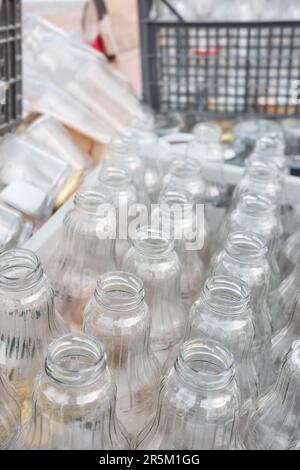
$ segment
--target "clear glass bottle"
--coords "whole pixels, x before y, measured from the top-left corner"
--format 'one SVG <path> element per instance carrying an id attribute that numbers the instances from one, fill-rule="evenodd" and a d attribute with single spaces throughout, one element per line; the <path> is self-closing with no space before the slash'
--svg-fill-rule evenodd
<path id="1" fill-rule="evenodd" d="M 276 207 L 269 198 L 252 193 L 242 194 L 236 208 L 229 217 L 227 228 L 228 233 L 242 230 L 254 232 L 264 237 L 267 242 L 268 248 L 268 256 L 271 270 L 270 291 L 276 290 L 280 283 L 281 277 L 278 261 L 278 254 L 281 248 L 280 242 L 283 231 L 282 225 Z"/>
<path id="2" fill-rule="evenodd" d="M 269 298 L 269 302 L 272 319 L 272 333 L 274 339 L 283 330 L 288 326 L 292 318 L 296 302 L 297 296 L 300 291 L 300 263 L 298 263 L 293 270 L 282 282 L 277 289 L 276 296 L 272 296 L 272 292 Z"/>
<path id="3" fill-rule="evenodd" d="M 0 372 L 0 441 L 0 450 L 5 450 L 9 448 L 13 440 L 17 434 L 19 427 L 21 423 L 21 410 L 19 402 L 16 393 L 14 389 L 4 375 Z"/>
<path id="4" fill-rule="evenodd" d="M 291 344 L 295 341 L 300 337 L 300 292 L 299 287 L 296 294 L 293 291 L 293 300 L 296 296 L 296 300 L 291 302 L 291 311 L 292 309 L 291 317 L 289 321 L 284 328 L 279 331 L 277 335 L 272 338 L 273 354 L 273 359 L 276 369 L 280 369 L 283 363 L 285 357 L 290 348 Z"/>
<path id="5" fill-rule="evenodd" d="M 161 186 L 161 179 L 162 177 L 159 165 L 159 152 L 160 154 L 159 140 L 154 131 L 154 127 L 147 117 L 146 121 L 138 116 L 134 116 L 130 121 L 128 125 L 128 132 L 136 139 L 138 146 L 138 153 L 144 162 L 145 164 L 145 179 L 144 181 L 147 192 L 151 202 L 156 204 Z"/>
<path id="6" fill-rule="evenodd" d="M 140 203 L 149 204 L 149 200 L 145 186 L 145 163 L 139 155 L 138 152 L 138 143 L 134 136 L 120 136 L 115 138 L 110 142 L 105 162 L 111 166 L 124 167 L 128 169 L 138 193 L 138 199 Z"/>
<path id="7" fill-rule="evenodd" d="M 288 237 L 283 246 L 280 254 L 279 263 L 281 274 L 283 279 L 289 275 L 293 270 L 295 266 L 300 260 L 300 231 L 298 230 L 289 237 Z"/>
<path id="8" fill-rule="evenodd" d="M 282 132 L 277 133 L 272 133 L 266 136 L 262 136 L 257 140 L 255 145 L 254 154 L 249 158 L 259 158 L 266 162 L 272 162 L 276 164 L 283 175 L 287 174 L 287 162 L 285 156 L 285 144 Z"/>
<path id="9" fill-rule="evenodd" d="M 270 270 L 267 258 L 267 246 L 265 240 L 259 235 L 249 232 L 236 232 L 229 235 L 225 247 L 217 257 L 214 265 L 212 268 L 212 274 L 217 275 L 229 275 L 243 280 L 248 285 L 251 295 L 251 303 L 253 315 L 254 329 L 254 342 L 253 347 L 254 361 L 259 381 L 259 390 L 263 390 L 275 381 L 273 365 L 272 364 L 271 323 L 269 306 L 267 302 L 267 298 L 270 282 Z"/>
<path id="10" fill-rule="evenodd" d="M 182 159 L 177 159 L 173 161 L 170 167 L 169 173 L 166 174 L 163 180 L 163 185 L 162 193 L 174 190 L 181 190 L 186 191 L 192 195 L 195 204 L 204 204 L 204 211 L 206 207 L 205 205 L 207 197 L 207 184 L 203 177 L 201 164 L 198 160 L 190 158 Z M 206 268 L 208 266 L 210 255 L 210 245 L 209 241 L 211 237 L 206 214 L 205 213 L 204 230 L 204 246 L 200 253 L 201 258 L 203 261 Z"/>
<path id="11" fill-rule="evenodd" d="M 250 302 L 250 292 L 247 284 L 238 278 L 225 275 L 211 277 L 205 282 L 199 298 L 194 304 L 191 309 L 184 339 L 209 338 L 218 341 L 232 353 L 234 358 L 236 374 L 236 379 L 241 395 L 241 409 L 239 423 L 239 432 L 243 437 L 250 413 L 253 409 L 254 403 L 258 396 L 258 387 L 253 355 L 254 327 Z"/>
<path id="12" fill-rule="evenodd" d="M 193 197 L 186 191 L 176 189 L 163 191 L 160 196 L 158 205 L 153 212 L 152 217 L 152 223 L 171 238 L 175 240 L 175 248 L 181 263 L 181 294 L 187 308 L 189 308 L 197 297 L 204 282 L 205 274 L 205 267 L 200 255 L 204 242 L 205 229 L 204 228 L 204 218 L 199 220 L 198 213 L 196 213 Z"/>
<path id="13" fill-rule="evenodd" d="M 171 240 L 160 231 L 155 230 L 150 227 L 143 227 L 137 230 L 132 246 L 124 260 L 123 269 L 129 272 L 136 274 L 143 282 L 145 290 L 145 299 L 150 311 L 152 321 L 151 328 L 151 345 L 159 360 L 163 364 L 170 349 L 176 345 L 182 339 L 187 319 L 187 313 L 182 301 L 180 293 L 180 286 L 181 266 L 174 247 L 174 241 Z"/>
<path id="14" fill-rule="evenodd" d="M 283 363 L 276 385 L 266 394 L 260 397 L 256 404 L 256 408 L 250 420 L 245 441 L 247 449 L 252 450 L 288 450 L 292 444 L 299 436 L 299 425 L 300 415 L 299 411 L 300 395 L 300 342 L 296 341 L 292 346 Z"/>
<path id="15" fill-rule="evenodd" d="M 115 412 L 116 394 L 116 387 L 110 371 L 107 366 L 106 355 L 103 345 L 93 337 L 82 333 L 70 333 L 52 342 L 49 347 L 46 358 L 44 369 L 36 379 L 33 396 L 33 413 L 31 418 L 23 427 L 14 447 L 21 450 L 124 450 L 129 448 L 127 439 L 117 420 Z"/>
<path id="16" fill-rule="evenodd" d="M 134 275 L 123 272 L 114 272 L 103 275 L 98 282 L 94 296 L 85 309 L 83 330 L 97 337 L 104 345 L 107 352 L 109 366 L 115 377 L 117 386 L 117 414 L 120 420 L 132 438 L 138 434 L 149 419 L 153 416 L 156 411 L 160 379 L 160 369 L 157 361 L 150 347 L 150 335 L 151 319 L 148 307 L 144 300 L 144 290 L 142 281 Z"/>
<path id="17" fill-rule="evenodd" d="M 246 172 L 244 176 L 237 185 L 233 194 L 231 208 L 234 209 L 238 203 L 242 194 L 249 193 L 255 194 L 269 198 L 274 203 L 278 209 L 282 201 L 283 186 L 277 166 L 273 164 L 266 163 L 259 161 L 254 161 L 246 168 Z"/>
<path id="18" fill-rule="evenodd" d="M 60 240 L 54 254 L 49 259 L 46 271 L 53 286 L 56 298 L 56 308 L 72 328 L 80 328 L 84 307 L 92 296 L 95 288 L 96 282 L 100 275 L 115 268 L 114 252 L 115 248 L 115 235 L 109 236 L 109 229 L 116 225 L 114 207 L 108 194 L 94 188 L 82 188 L 76 194 L 74 200 L 74 207 L 65 215 Z"/>
<path id="19" fill-rule="evenodd" d="M 236 382 L 232 354 L 217 342 L 206 339 L 195 339 L 182 344 L 174 365 L 164 379 L 160 393 L 158 410 L 155 418 L 137 438 L 137 450 L 229 450 L 235 439 L 237 422 L 240 408 L 240 396 Z"/>
<path id="20" fill-rule="evenodd" d="M 99 181 L 97 188 L 101 191 L 107 191 L 111 198 L 116 208 L 117 217 L 117 226 L 116 228 L 117 236 L 115 244 L 115 259 L 117 268 L 121 268 L 124 256 L 129 249 L 128 234 L 128 224 L 130 223 L 129 210 L 133 204 L 136 204 L 138 200 L 137 190 L 133 184 L 128 169 L 120 167 L 118 168 L 105 165 L 101 168 L 98 179 Z"/>
<path id="21" fill-rule="evenodd" d="M 0 344 L 3 348 L 4 357 L 2 370 L 14 385 L 22 407 L 22 420 L 24 421 L 30 414 L 32 388 L 35 377 L 41 369 L 48 346 L 51 341 L 65 332 L 66 327 L 63 321 L 56 313 L 54 307 L 54 293 L 45 275 L 40 261 L 37 255 L 26 249 L 13 249 L 0 254 Z"/>

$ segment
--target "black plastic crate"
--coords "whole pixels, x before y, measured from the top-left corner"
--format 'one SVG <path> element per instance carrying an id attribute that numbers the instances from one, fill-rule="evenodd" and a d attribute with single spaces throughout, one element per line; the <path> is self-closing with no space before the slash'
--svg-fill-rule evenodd
<path id="1" fill-rule="evenodd" d="M 299 115 L 300 108 L 298 102 L 295 98 L 300 79 L 300 22 L 276 22 L 188 23 L 179 18 L 177 22 L 162 22 L 149 19 L 149 14 L 152 4 L 152 0 L 139 0 L 140 29 L 144 96 L 145 101 L 156 110 L 163 112 L 174 110 L 186 112 L 204 112 L 219 115 L 230 114 L 257 113 L 272 116 Z"/>
<path id="2" fill-rule="evenodd" d="M 21 0 L 2 0 L 0 12 L 0 133 L 1 135 L 8 131 L 12 130 L 20 121 L 22 116 L 22 51 L 21 47 L 22 21 Z"/>

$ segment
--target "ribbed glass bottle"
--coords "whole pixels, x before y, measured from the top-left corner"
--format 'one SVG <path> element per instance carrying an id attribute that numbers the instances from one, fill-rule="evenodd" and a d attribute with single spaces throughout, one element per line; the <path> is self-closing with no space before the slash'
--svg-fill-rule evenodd
<path id="1" fill-rule="evenodd" d="M 245 431 L 250 413 L 253 409 L 254 403 L 258 396 L 257 377 L 253 361 L 254 326 L 250 304 L 250 292 L 246 283 L 237 278 L 229 276 L 215 276 L 208 279 L 204 285 L 199 298 L 191 308 L 184 340 L 200 337 L 212 339 L 218 341 L 232 353 L 234 358 L 237 384 L 241 393 L 241 408 L 239 424 L 239 432 L 243 435 Z"/>
<path id="2" fill-rule="evenodd" d="M 164 379 L 160 393 L 158 410 L 154 421 L 147 426 L 137 438 L 137 450 L 229 450 L 234 444 L 240 407 L 240 396 L 236 382 L 232 354 L 217 342 L 206 339 L 196 339 L 187 342 L 182 345 L 174 365 Z"/>
<path id="3" fill-rule="evenodd" d="M 128 442 L 116 418 L 115 410 L 116 396 L 116 386 L 107 365 L 105 351 L 101 343 L 91 336 L 81 333 L 71 333 L 56 340 L 49 346 L 44 369 L 36 379 L 33 397 L 33 413 L 31 419 L 24 425 L 14 447 L 23 450 L 124 450 L 129 448 Z"/>
<path id="4" fill-rule="evenodd" d="M 15 390 L 3 374 L 0 371 L 0 450 L 5 450 L 9 448 L 13 440 L 17 434 L 19 428 L 21 424 L 21 410 L 20 406 Z"/>
<path id="5" fill-rule="evenodd" d="M 200 255 L 201 250 L 203 247 L 205 235 L 204 222 L 204 214 L 202 211 L 203 218 L 199 218 L 195 206 L 193 198 L 187 191 L 177 190 L 167 190 L 162 192 L 159 199 L 159 204 L 154 210 L 152 216 L 153 224 L 175 241 L 175 248 L 181 263 L 181 294 L 185 304 L 189 308 L 197 296 L 203 284 L 205 276 L 205 267 Z"/>
<path id="6" fill-rule="evenodd" d="M 108 148 L 108 153 L 105 161 L 108 165 L 113 166 L 127 168 L 132 178 L 133 183 L 137 190 L 138 194 L 138 199 L 140 203 L 149 204 L 149 200 L 145 186 L 145 174 L 146 168 L 145 163 L 139 155 L 138 150 L 138 143 L 134 136 L 122 136 L 112 139 Z"/>
<path id="7" fill-rule="evenodd" d="M 248 285 L 250 292 L 254 326 L 254 342 L 253 346 L 254 360 L 254 364 L 256 368 L 259 381 L 259 389 L 263 390 L 274 382 L 275 379 L 272 365 L 271 320 L 269 306 L 267 302 L 267 296 L 270 283 L 270 270 L 267 258 L 267 248 L 265 240 L 258 235 L 250 232 L 237 232 L 229 235 L 225 247 L 218 256 L 212 269 L 212 274 L 217 275 L 229 275 L 243 280 Z"/>
<path id="8" fill-rule="evenodd" d="M 288 450 L 293 443 L 299 439 L 300 419 L 300 341 L 296 341 L 292 346 L 283 363 L 276 385 L 266 394 L 259 399 L 256 404 L 256 409 L 250 420 L 245 441 L 247 449 L 252 450 Z"/>
<path id="9" fill-rule="evenodd" d="M 102 274 L 115 268 L 114 250 L 115 244 L 115 236 L 109 237 L 109 229 L 115 226 L 115 212 L 110 196 L 102 191 L 91 188 L 82 188 L 76 194 L 74 200 L 74 207 L 65 215 L 61 235 L 57 249 L 48 263 L 46 270 L 55 292 L 57 309 L 72 328 L 80 328 L 82 320 L 83 309 L 93 294 L 98 277 Z"/>
<path id="10" fill-rule="evenodd" d="M 161 232 L 149 227 L 143 227 L 137 231 L 132 247 L 124 259 L 123 269 L 136 274 L 143 282 L 145 290 L 145 296 L 146 302 L 149 307 L 151 318 L 151 345 L 161 364 L 164 364 L 168 351 L 176 345 L 182 339 L 187 318 L 187 313 L 182 301 L 180 291 L 181 264 L 174 248 L 174 242 L 167 237 Z"/>
<path id="11" fill-rule="evenodd" d="M 99 181 L 97 187 L 101 191 L 106 191 L 111 197 L 116 208 L 117 222 L 116 231 L 115 254 L 115 259 L 117 268 L 121 268 L 124 256 L 129 249 L 128 234 L 128 227 L 131 220 L 129 216 L 131 206 L 137 203 L 138 198 L 136 189 L 132 182 L 128 169 L 124 168 L 119 168 L 103 165 L 98 177 Z"/>
<path id="12" fill-rule="evenodd" d="M 150 347 L 150 333 L 151 319 L 148 307 L 144 300 L 144 290 L 142 281 L 134 275 L 123 272 L 114 272 L 103 275 L 98 282 L 94 297 L 85 309 L 84 322 L 83 328 L 85 332 L 92 334 L 104 344 L 108 357 L 108 364 L 115 377 L 117 385 L 117 414 L 120 420 L 128 431 L 131 438 L 135 437 L 156 411 L 160 379 L 160 369 L 157 361 Z"/>
<path id="13" fill-rule="evenodd" d="M 66 327 L 63 321 L 56 313 L 54 306 L 54 293 L 45 275 L 39 257 L 30 251 L 23 249 L 7 250 L 0 255 L 0 347 L 4 354 L 2 370 L 14 385 L 22 407 L 22 420 L 26 419 L 30 413 L 32 388 L 35 377 L 42 367 L 48 346 L 51 341 L 65 332 Z"/>
<path id="14" fill-rule="evenodd" d="M 254 153 L 250 157 L 250 159 L 259 159 L 260 161 L 269 162 L 275 163 L 283 176 L 287 173 L 287 162 L 285 156 L 285 144 L 284 139 L 282 134 L 278 133 L 274 133 L 267 136 L 260 137 L 257 141 L 255 146 Z"/>

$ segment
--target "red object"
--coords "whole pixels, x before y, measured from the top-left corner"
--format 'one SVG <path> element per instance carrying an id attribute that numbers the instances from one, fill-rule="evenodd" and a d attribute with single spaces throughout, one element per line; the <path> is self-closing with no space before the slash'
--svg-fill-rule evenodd
<path id="1" fill-rule="evenodd" d="M 90 43 L 91 47 L 105 54 L 105 56 L 107 52 L 106 49 L 105 44 L 101 36 L 99 35 Z"/>
<path id="2" fill-rule="evenodd" d="M 195 49 L 191 50 L 191 54 L 193 55 L 200 56 L 216 56 L 218 53 L 218 49 L 214 48 L 205 49 L 201 48 L 203 49 Z"/>

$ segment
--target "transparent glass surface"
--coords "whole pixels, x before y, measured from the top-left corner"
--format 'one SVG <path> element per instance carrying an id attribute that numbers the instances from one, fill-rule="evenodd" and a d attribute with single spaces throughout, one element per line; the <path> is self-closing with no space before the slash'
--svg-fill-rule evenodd
<path id="1" fill-rule="evenodd" d="M 175 248 L 181 263 L 181 295 L 188 309 L 195 299 L 203 284 L 205 276 L 205 267 L 201 257 L 201 249 L 203 248 L 205 231 L 204 230 L 204 216 L 202 221 L 197 218 L 193 198 L 187 191 L 177 190 L 170 190 L 162 191 L 159 200 L 159 205 L 154 209 L 152 219 L 156 227 L 175 241 Z"/>
<path id="2" fill-rule="evenodd" d="M 276 384 L 268 393 L 260 397 L 256 404 L 256 408 L 250 420 L 247 435 L 245 441 L 247 449 L 252 450 L 288 450 L 291 445 L 299 438 L 299 423 L 300 415 L 299 411 L 300 389 L 299 385 L 300 375 L 300 341 L 295 341 L 285 358 Z"/>
<path id="3" fill-rule="evenodd" d="M 117 388 L 117 415 L 129 434 L 131 438 L 135 437 L 152 417 L 156 411 L 159 386 L 161 375 L 158 363 L 150 347 L 150 331 L 151 319 L 148 307 L 144 300 L 144 293 L 143 282 L 137 277 L 131 274 L 123 272 L 114 272 L 103 275 L 98 281 L 94 297 L 85 309 L 83 330 L 97 337 L 104 345 L 107 352 L 109 366 L 116 380 Z"/>
<path id="4" fill-rule="evenodd" d="M 56 313 L 54 307 L 54 293 L 43 271 L 39 258 L 32 251 L 21 249 L 16 249 L 3 252 L 0 256 L 0 323 L 1 341 L 0 346 L 4 345 L 3 350 L 4 356 L 2 369 L 6 375 L 15 387 L 22 406 L 22 419 L 26 418 L 30 412 L 31 395 L 33 382 L 43 363 L 48 346 L 51 341 L 65 332 L 66 328 L 63 321 Z"/>
<path id="5" fill-rule="evenodd" d="M 235 439 L 237 422 L 240 408 L 240 397 L 236 381 L 232 354 L 217 342 L 211 340 L 198 338 L 185 343 L 181 346 L 178 356 L 173 366 L 162 382 L 162 387 L 160 393 L 158 410 L 155 418 L 137 438 L 137 450 L 226 450 L 230 449 Z"/>
<path id="6" fill-rule="evenodd" d="M 21 135 L 21 138 L 32 145 L 37 147 L 61 159 L 71 166 L 75 170 L 83 170 L 89 168 L 91 165 L 91 161 L 89 157 L 74 141 L 71 136 L 58 120 L 50 116 L 42 116 L 29 125 Z"/>
<path id="7" fill-rule="evenodd" d="M 162 364 L 163 364 L 169 349 L 176 345 L 182 339 L 187 317 L 187 313 L 182 301 L 180 289 L 181 267 L 179 259 L 174 248 L 174 242 L 165 236 L 163 232 L 147 227 L 143 227 L 137 231 L 135 238 L 132 242 L 132 246 L 124 259 L 123 269 L 135 274 L 143 281 L 145 290 L 145 298 L 150 311 L 152 321 L 151 330 L 151 344 L 154 351 Z"/>
<path id="8" fill-rule="evenodd" d="M 0 450 L 4 450 L 8 448 L 13 440 L 17 434 L 19 427 L 21 423 L 21 410 L 17 395 L 14 389 L 4 375 L 0 372 L 0 441 Z"/>
<path id="9" fill-rule="evenodd" d="M 43 370 L 36 379 L 33 396 L 33 413 L 31 418 L 24 426 L 14 447 L 21 450 L 124 450 L 129 448 L 128 441 L 120 427 L 115 414 L 116 392 L 116 387 L 110 371 L 107 366 L 106 355 L 103 345 L 91 336 L 81 333 L 72 333 L 61 337 L 50 344 Z"/>
<path id="10" fill-rule="evenodd" d="M 58 243 L 52 255 L 48 260 L 46 271 L 54 289 L 56 300 L 56 308 L 66 320 L 71 327 L 77 328 L 81 326 L 83 309 L 92 296 L 98 279 L 100 275 L 115 268 L 114 252 L 115 242 L 114 232 L 109 238 L 109 230 L 114 229 L 115 219 L 115 210 L 109 195 L 99 190 L 83 187 L 76 194 L 74 200 L 74 207 L 65 215 Z"/>
<path id="11" fill-rule="evenodd" d="M 132 218 L 129 216 L 131 207 L 138 202 L 138 196 L 137 191 L 133 183 L 128 169 L 124 167 L 119 167 L 109 166 L 108 162 L 101 167 L 96 188 L 101 191 L 107 192 L 111 198 L 116 208 L 116 212 L 118 217 L 116 230 L 117 238 L 115 244 L 115 259 L 117 268 L 121 268 L 124 257 L 130 246 L 128 239 L 128 228 Z"/>
<path id="12" fill-rule="evenodd" d="M 217 257 L 212 269 L 213 275 L 227 275 L 242 279 L 248 286 L 250 290 L 254 329 L 254 341 L 253 348 L 254 362 L 259 380 L 259 390 L 263 390 L 275 381 L 273 366 L 272 368 L 271 319 L 269 305 L 267 301 L 267 297 L 270 284 L 270 269 L 267 257 L 267 248 L 265 240 L 259 235 L 249 232 L 237 232 L 229 235 L 225 247 Z"/>
<path id="13" fill-rule="evenodd" d="M 208 279 L 204 285 L 199 298 L 194 304 L 191 309 L 185 334 L 185 339 L 208 338 L 218 341 L 228 349 L 234 356 L 236 379 L 241 395 L 241 409 L 239 423 L 239 432 L 244 435 L 250 413 L 253 409 L 254 403 L 258 395 L 258 388 L 253 353 L 254 329 L 253 317 L 250 302 L 250 291 L 246 283 L 237 278 L 229 276 L 215 276 Z"/>
<path id="14" fill-rule="evenodd" d="M 27 221 L 21 213 L 5 205 L 4 203 L 0 203 L 0 251 L 2 251 L 20 246 L 28 240 L 32 234 L 33 227 L 33 223 L 31 221 Z"/>

